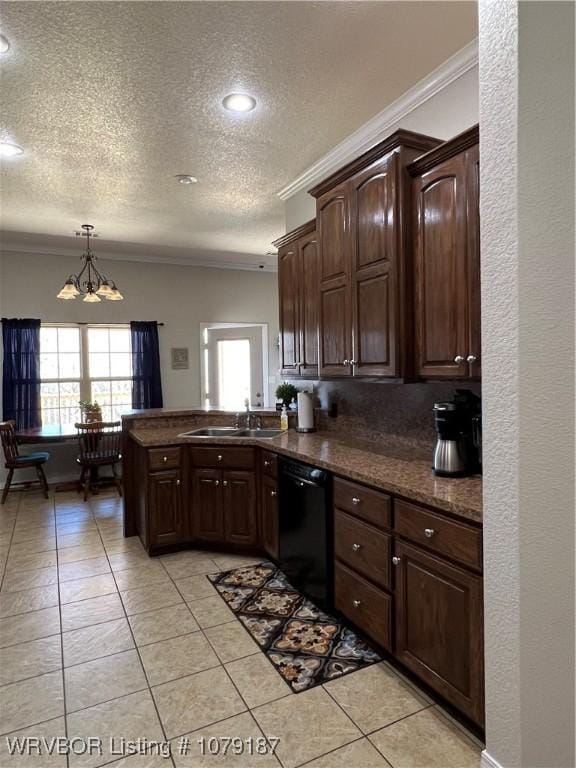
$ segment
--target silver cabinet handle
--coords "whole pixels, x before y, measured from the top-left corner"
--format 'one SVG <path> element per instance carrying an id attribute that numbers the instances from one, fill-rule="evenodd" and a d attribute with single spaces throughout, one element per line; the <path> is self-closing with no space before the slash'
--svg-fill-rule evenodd
<path id="1" fill-rule="evenodd" d="M 276 497 L 277 495 L 277 491 L 273 490 L 269 492 L 271 497 Z"/>
<path id="2" fill-rule="evenodd" d="M 219 486 L 220 482 L 219 480 L 215 480 L 215 482 L 214 480 L 215 486 Z"/>
<path id="3" fill-rule="evenodd" d="M 223 456 L 219 454 L 218 456 L 217 454 L 217 461 L 221 462 L 223 460 Z"/>
<path id="4" fill-rule="evenodd" d="M 477 358 L 475 355 L 470 354 L 469 356 L 468 354 L 467 361 L 468 363 L 472 364 L 476 362 Z"/>
<path id="5" fill-rule="evenodd" d="M 395 565 L 399 565 L 401 561 L 401 558 L 397 556 L 394 556 L 392 559 L 392 563 Z"/>
<path id="6" fill-rule="evenodd" d="M 355 505 L 359 505 L 357 504 L 361 503 L 361 499 L 357 497 L 352 497 L 352 503 Z"/>
<path id="7" fill-rule="evenodd" d="M 362 545 L 357 543 L 353 543 L 352 546 L 352 550 L 356 552 L 360 550 Z"/>
<path id="8" fill-rule="evenodd" d="M 343 366 L 344 364 L 345 366 L 350 364 L 350 361 L 348 359 L 344 359 L 342 362 Z"/>
<path id="9" fill-rule="evenodd" d="M 228 481 L 224 480 L 223 482 L 223 486 L 227 486 L 228 485 Z"/>
<path id="10" fill-rule="evenodd" d="M 165 464 L 168 460 L 168 457 L 167 456 L 163 456 L 163 461 Z"/>
<path id="11" fill-rule="evenodd" d="M 361 601 L 356 599 L 352 601 L 352 603 L 353 607 L 358 608 L 360 607 L 361 603 Z"/>
<path id="12" fill-rule="evenodd" d="M 425 536 L 428 538 L 432 538 L 435 532 L 434 529 L 430 528 L 425 528 L 424 531 Z"/>
<path id="13" fill-rule="evenodd" d="M 465 362 L 465 358 L 463 356 L 459 355 L 458 355 L 454 358 L 454 362 L 458 365 L 460 365 Z"/>
<path id="14" fill-rule="evenodd" d="M 352 359 L 349 361 L 350 365 L 354 365 L 353 366 L 357 365 L 357 361 L 353 359 Z"/>
<path id="15" fill-rule="evenodd" d="M 176 485 L 179 486 L 181 485 L 181 480 L 179 479 L 176 480 Z"/>
<path id="16" fill-rule="evenodd" d="M 264 461 L 264 466 L 266 467 L 270 466 L 271 462 L 267 460 Z"/>

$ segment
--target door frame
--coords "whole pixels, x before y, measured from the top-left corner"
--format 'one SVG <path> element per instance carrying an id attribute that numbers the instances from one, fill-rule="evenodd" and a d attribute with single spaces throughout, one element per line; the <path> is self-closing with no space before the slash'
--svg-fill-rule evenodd
<path id="1" fill-rule="evenodd" d="M 208 348 L 206 336 L 209 329 L 219 329 L 252 328 L 257 327 L 261 329 L 262 341 L 262 373 L 263 391 L 262 391 L 264 407 L 270 407 L 269 356 L 269 338 L 268 323 L 256 322 L 200 322 L 200 384 L 201 400 L 203 404 L 208 405 L 206 395 L 206 384 L 208 373 L 207 358 Z"/>

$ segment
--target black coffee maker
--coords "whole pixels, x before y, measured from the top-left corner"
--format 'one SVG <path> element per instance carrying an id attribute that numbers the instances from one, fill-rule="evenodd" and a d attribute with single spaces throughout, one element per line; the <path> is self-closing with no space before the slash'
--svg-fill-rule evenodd
<path id="1" fill-rule="evenodd" d="M 437 440 L 434 452 L 433 469 L 436 475 L 446 477 L 465 477 L 480 472 L 481 462 L 481 449 L 479 435 L 481 435 L 481 399 L 468 389 L 457 389 L 453 401 L 435 403 L 433 410 L 437 435 Z"/>

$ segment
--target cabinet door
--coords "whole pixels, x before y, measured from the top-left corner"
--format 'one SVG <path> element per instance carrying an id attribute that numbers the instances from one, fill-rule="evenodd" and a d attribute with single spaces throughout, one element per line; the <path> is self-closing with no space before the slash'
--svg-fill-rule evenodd
<path id="1" fill-rule="evenodd" d="M 351 376 L 352 370 L 349 361 L 352 355 L 350 294 L 350 247 L 349 214 L 344 183 L 317 199 L 317 224 L 320 243 L 320 286 L 319 309 L 319 374 L 327 376 Z"/>
<path id="2" fill-rule="evenodd" d="M 480 290 L 480 228 L 479 205 L 479 147 L 475 146 L 466 153 L 466 161 L 468 177 L 468 210 L 467 223 L 468 245 L 468 284 L 469 306 L 469 338 L 468 349 L 469 373 L 472 378 L 481 378 L 481 323 Z"/>
<path id="3" fill-rule="evenodd" d="M 266 553 L 274 560 L 278 561 L 278 510 L 277 487 L 277 480 L 266 475 L 262 475 L 261 482 L 261 519 L 260 523 L 261 535 L 261 544 Z"/>
<path id="4" fill-rule="evenodd" d="M 465 155 L 461 154 L 449 159 L 432 170 L 414 180 L 415 236 L 416 322 L 417 372 L 421 378 L 446 378 L 455 379 L 468 377 L 468 339 L 469 317 L 467 274 L 468 250 L 467 227 L 467 179 Z"/>
<path id="5" fill-rule="evenodd" d="M 221 479 L 222 474 L 219 470 L 211 469 L 192 469 L 193 485 L 193 506 L 191 520 L 194 538 L 201 541 L 213 541 L 222 542 L 224 534 L 224 524 Z"/>
<path id="6" fill-rule="evenodd" d="M 483 644 L 482 579 L 405 543 L 396 543 L 396 554 L 400 561 L 395 568 L 396 588 L 396 655 L 400 661 L 464 713 L 477 723 L 482 724 L 484 715 L 483 694 Z"/>
<path id="7" fill-rule="evenodd" d="M 231 471 L 223 471 L 224 536 L 224 540 L 228 543 L 246 546 L 254 546 L 258 543 L 256 512 L 256 488 L 255 473 L 250 471 Z"/>
<path id="8" fill-rule="evenodd" d="M 353 368 L 354 375 L 393 377 L 398 376 L 397 331 L 397 249 L 395 205 L 396 191 L 395 186 L 396 160 L 395 156 L 379 162 L 355 175 L 349 182 L 351 232 L 352 236 L 352 312 Z"/>
<path id="9" fill-rule="evenodd" d="M 187 532 L 182 508 L 181 475 L 180 469 L 162 472 L 157 472 L 148 475 L 148 497 L 149 547 L 155 547 L 180 543 L 186 540 Z"/>
<path id="10" fill-rule="evenodd" d="M 319 291 L 319 270 L 320 266 L 318 244 L 316 233 L 312 233 L 299 239 L 299 274 L 300 296 L 299 318 L 300 322 L 300 360 L 299 373 L 303 376 L 318 376 Z"/>
<path id="11" fill-rule="evenodd" d="M 297 241 L 280 249 L 278 256 L 280 350 L 280 367 L 282 375 L 290 376 L 299 375 L 300 338 L 299 331 L 299 299 L 298 250 Z"/>

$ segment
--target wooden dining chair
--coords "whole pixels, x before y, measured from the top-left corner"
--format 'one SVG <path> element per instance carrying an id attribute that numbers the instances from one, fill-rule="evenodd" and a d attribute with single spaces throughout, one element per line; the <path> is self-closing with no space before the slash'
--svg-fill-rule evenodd
<path id="1" fill-rule="evenodd" d="M 43 467 L 50 457 L 49 452 L 36 452 L 20 455 L 14 421 L 0 422 L 0 438 L 4 455 L 5 465 L 8 472 L 0 503 L 4 504 L 11 486 L 14 473 L 18 469 L 35 468 L 38 477 L 38 481 L 24 481 L 18 484 L 18 487 L 29 487 L 34 484 L 38 483 L 43 491 L 45 498 L 48 499 L 48 486 Z"/>
<path id="2" fill-rule="evenodd" d="M 121 481 L 116 471 L 116 465 L 122 460 L 121 449 L 122 430 L 120 421 L 114 422 L 95 421 L 97 422 L 76 423 L 79 446 L 79 452 L 77 462 L 81 468 L 81 472 L 79 480 L 79 491 L 84 490 L 84 501 L 88 500 L 88 491 L 101 483 L 113 482 L 122 497 L 122 490 Z M 110 465 L 112 473 L 111 477 L 105 478 L 99 478 L 99 469 Z"/>

